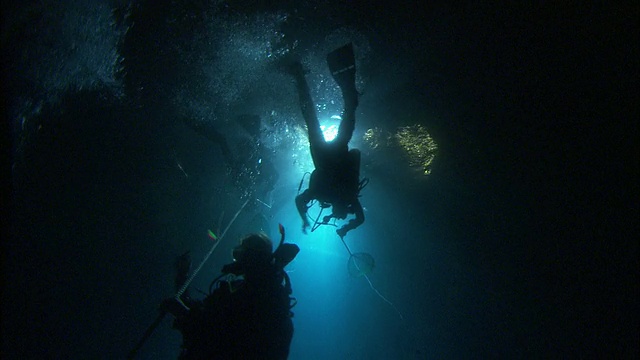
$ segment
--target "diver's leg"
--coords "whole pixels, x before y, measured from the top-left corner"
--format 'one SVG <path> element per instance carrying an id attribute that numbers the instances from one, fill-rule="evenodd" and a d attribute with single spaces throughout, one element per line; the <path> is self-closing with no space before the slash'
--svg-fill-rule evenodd
<path id="1" fill-rule="evenodd" d="M 343 99 L 344 107 L 342 118 L 337 137 L 334 141 L 340 145 L 346 146 L 351 139 L 355 126 L 355 112 L 358 105 L 358 94 L 356 89 L 355 80 L 356 67 L 352 44 L 348 44 L 333 51 L 327 55 L 327 63 L 334 79 L 341 89 Z"/>
<path id="2" fill-rule="evenodd" d="M 343 113 L 341 122 L 339 126 L 338 133 L 334 141 L 338 144 L 342 145 L 347 146 L 352 137 L 353 133 L 355 129 L 355 113 L 357 102 L 355 106 L 353 102 L 349 103 L 343 93 L 343 98 L 345 102 L 345 108 Z"/>
<path id="3" fill-rule="evenodd" d="M 314 165 L 316 160 L 314 155 L 315 151 L 312 149 L 322 146 L 324 143 L 324 139 L 310 93 L 309 87 L 306 80 L 302 66 L 299 61 L 291 66 L 290 72 L 294 77 L 299 97 L 301 110 L 308 129 L 308 133 L 312 156 L 314 159 Z"/>

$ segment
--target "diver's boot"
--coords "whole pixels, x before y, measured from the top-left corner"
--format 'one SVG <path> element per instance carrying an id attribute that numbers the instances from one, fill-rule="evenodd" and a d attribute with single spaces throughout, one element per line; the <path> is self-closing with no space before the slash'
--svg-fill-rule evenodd
<path id="1" fill-rule="evenodd" d="M 331 52 L 327 56 L 327 63 L 332 76 L 340 88 L 342 92 L 346 107 L 350 106 L 355 107 L 358 105 L 358 93 L 356 89 L 355 80 L 356 67 L 352 43 L 349 43 Z"/>

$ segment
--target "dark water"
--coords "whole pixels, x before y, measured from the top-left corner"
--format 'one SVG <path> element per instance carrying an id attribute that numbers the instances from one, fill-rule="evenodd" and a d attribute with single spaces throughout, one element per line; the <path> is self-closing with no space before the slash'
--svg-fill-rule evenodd
<path id="1" fill-rule="evenodd" d="M 369 2 L 365 8 L 334 1 L 249 1 L 135 2 L 34 1 L 3 5 L 2 43 L 7 137 L 11 142 L 8 184 L 4 185 L 3 242 L 2 358 L 123 358 L 155 318 L 160 301 L 173 293 L 173 260 L 190 248 L 196 264 L 209 249 L 208 228 L 220 234 L 246 199 L 250 199 L 193 286 L 205 290 L 242 234 L 263 229 L 275 239 L 279 222 L 287 228 L 288 238 L 302 249 L 289 268 L 296 298 L 291 359 L 570 358 L 638 358 L 638 330 L 638 6 L 511 5 L 507 6 Z M 304 64 L 321 120 L 340 112 L 341 100 L 323 62 L 327 52 L 349 41 L 354 43 L 358 72 L 357 85 L 362 94 L 352 146 L 363 150 L 362 175 L 371 178 L 361 197 L 367 221 L 345 239 L 353 251 L 370 253 L 376 261 L 368 281 L 349 276 L 347 252 L 330 226 L 303 236 L 293 202 L 302 175 L 312 169 L 293 82 L 278 69 L 280 59 L 295 53 Z M 409 167 L 405 155 L 395 148 L 372 149 L 362 138 L 367 129 L 377 127 L 389 133 L 417 123 L 426 127 L 439 146 L 430 176 Z M 176 358 L 182 340 L 166 318 L 139 353 L 139 359 Z M 259 115 L 261 122 L 256 139 L 252 128 L 240 115 Z M 239 172 L 231 172 L 228 153 L 242 165 Z"/>

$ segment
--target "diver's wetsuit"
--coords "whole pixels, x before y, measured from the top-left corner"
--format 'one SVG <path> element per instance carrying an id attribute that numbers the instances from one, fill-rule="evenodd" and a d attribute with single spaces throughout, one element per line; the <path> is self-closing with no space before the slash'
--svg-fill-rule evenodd
<path id="1" fill-rule="evenodd" d="M 182 350 L 179 360 L 214 359 L 259 359 L 280 360 L 287 359 L 293 334 L 292 314 L 290 310 L 290 290 L 282 285 L 282 274 L 275 271 L 268 271 L 255 278 L 250 278 L 245 275 L 245 279 L 231 282 L 220 281 L 216 289 L 201 302 L 182 297 L 183 302 L 191 309 L 186 311 L 177 306 L 174 299 L 170 299 L 174 310 L 167 310 L 175 316 L 174 327 L 182 332 L 183 338 Z"/>
<path id="2" fill-rule="evenodd" d="M 344 110 L 336 139 L 329 142 L 325 141 L 314 107 L 301 64 L 297 63 L 291 71 L 296 81 L 302 113 L 307 126 L 310 145 L 310 151 L 315 168 L 311 175 L 308 189 L 296 197 L 296 205 L 299 213 L 306 227 L 308 223 L 306 215 L 307 205 L 310 201 L 315 200 L 333 205 L 333 217 L 344 219 L 347 213 L 356 214 L 354 218 L 337 231 L 341 237 L 364 222 L 364 215 L 362 207 L 358 199 L 359 185 L 360 151 L 356 149 L 348 150 L 348 145 L 355 128 L 355 111 L 358 104 L 357 92 L 355 88 L 355 68 L 350 74 L 346 74 L 347 80 L 340 84 L 344 102 Z"/>
<path id="3" fill-rule="evenodd" d="M 258 234 L 250 234 L 242 240 L 241 245 L 233 249 L 234 262 L 223 266 L 221 270 L 223 274 L 232 274 L 236 277 L 219 280 L 223 275 L 212 282 L 209 295 L 202 300 L 194 300 L 182 293 L 179 303 L 174 296 L 164 300 L 160 309 L 175 316 L 174 327 L 184 335 L 180 360 L 219 359 L 250 359 L 283 360 L 288 358 L 290 346 L 294 332 L 291 309 L 295 304 L 295 298 L 291 298 L 292 291 L 291 282 L 284 268 L 295 258 L 299 251 L 298 245 L 284 243 L 284 228 L 280 225 L 281 241 L 275 252 L 271 253 L 271 241 L 265 236 Z M 176 288 L 182 288 L 184 284 L 183 280 L 188 273 L 191 264 L 189 254 L 185 252 L 176 263 L 177 267 Z"/>

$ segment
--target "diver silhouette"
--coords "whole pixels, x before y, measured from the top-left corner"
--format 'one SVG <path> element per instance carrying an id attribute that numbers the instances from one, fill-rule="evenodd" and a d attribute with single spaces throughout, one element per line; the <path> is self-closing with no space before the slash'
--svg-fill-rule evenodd
<path id="1" fill-rule="evenodd" d="M 293 334 L 292 314 L 291 309 L 295 303 L 295 299 L 291 297 L 291 285 L 284 268 L 297 255 L 299 248 L 293 244 L 284 244 L 284 228 L 280 227 L 282 237 L 278 249 L 272 253 L 272 241 L 264 234 L 248 234 L 233 251 L 234 262 L 226 265 L 222 268 L 222 274 L 211 283 L 208 296 L 201 300 L 193 300 L 185 294 L 181 296 L 179 301 L 174 297 L 163 301 L 161 308 L 175 316 L 174 327 L 183 334 L 183 344 L 180 359 L 287 359 Z M 185 278 L 184 270 L 190 267 L 183 264 L 188 261 L 186 253 L 180 257 L 178 263 L 177 285 L 179 280 Z M 226 280 L 219 280 L 230 273 L 232 277 Z"/>
<path id="2" fill-rule="evenodd" d="M 342 119 L 335 139 L 331 141 L 326 141 L 319 123 L 302 66 L 298 61 L 289 66 L 289 71 L 295 80 L 303 116 L 307 125 L 311 156 L 314 164 L 315 169 L 311 174 L 308 188 L 296 197 L 296 207 L 303 221 L 302 229 L 305 234 L 309 224 L 307 212 L 310 202 L 317 200 L 322 208 L 332 207 L 332 214 L 323 218 L 323 224 L 328 223 L 332 218 L 339 219 L 345 219 L 348 214 L 355 214 L 354 218 L 335 232 L 342 238 L 349 231 L 356 228 L 364 222 L 364 213 L 358 197 L 365 181 L 360 182 L 360 151 L 356 149 L 349 150 L 348 145 L 355 128 L 355 112 L 358 105 L 358 94 L 355 84 L 355 75 L 356 69 L 353 47 L 350 43 L 333 51 L 327 55 L 327 63 L 334 79 L 341 89 L 344 105 Z"/>

